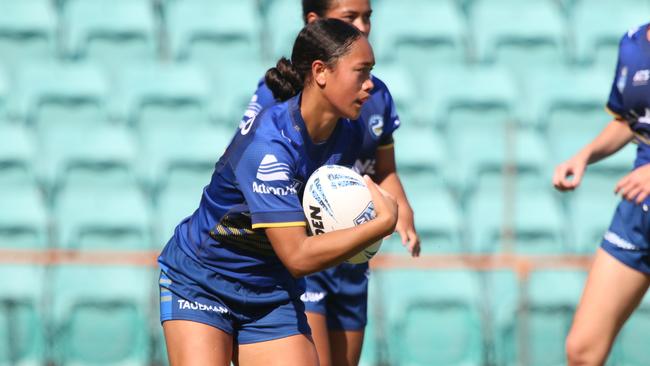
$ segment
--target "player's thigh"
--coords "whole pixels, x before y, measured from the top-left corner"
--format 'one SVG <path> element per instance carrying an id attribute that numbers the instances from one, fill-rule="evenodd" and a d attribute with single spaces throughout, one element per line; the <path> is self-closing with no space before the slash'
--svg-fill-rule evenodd
<path id="1" fill-rule="evenodd" d="M 320 366 L 333 366 L 332 360 L 330 356 L 331 352 L 329 340 L 327 321 L 326 316 L 320 313 L 307 311 L 306 313 L 308 322 L 312 332 L 313 339 L 317 352 Z"/>
<path id="2" fill-rule="evenodd" d="M 300 334 L 273 340 L 254 343 L 239 345 L 236 352 L 237 356 L 236 365 L 241 366 L 256 366 L 260 365 L 269 366 L 318 366 L 318 359 L 315 347 L 310 337 L 304 334 Z"/>
<path id="3" fill-rule="evenodd" d="M 623 324 L 638 305 L 650 284 L 650 276 L 635 270 L 622 263 L 601 248 L 597 252 L 575 315 L 570 335 L 571 340 L 598 348 L 604 351 L 609 350 L 614 338 Z"/>
<path id="4" fill-rule="evenodd" d="M 171 320 L 163 322 L 163 326 L 170 366 L 208 365 L 221 366 L 229 366 L 232 358 L 232 349 L 233 345 L 232 336 L 221 330 L 205 324 L 186 320 Z"/>
<path id="5" fill-rule="evenodd" d="M 341 366 L 354 366 L 358 365 L 362 348 L 364 337 L 364 330 L 334 330 L 329 332 L 329 336 L 331 352 L 332 365 Z"/>

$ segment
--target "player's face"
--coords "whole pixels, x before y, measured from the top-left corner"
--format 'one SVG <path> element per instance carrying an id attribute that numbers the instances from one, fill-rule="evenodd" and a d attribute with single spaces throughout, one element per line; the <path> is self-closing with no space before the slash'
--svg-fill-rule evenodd
<path id="1" fill-rule="evenodd" d="M 370 76 L 370 72 L 375 62 L 373 52 L 368 41 L 365 37 L 360 37 L 351 45 L 350 50 L 347 54 L 338 59 L 337 64 L 328 72 L 327 81 L 324 90 L 326 97 L 334 108 L 337 110 L 338 114 L 346 118 L 354 119 L 358 118 L 362 106 L 368 99 L 373 86 Z"/>
<path id="2" fill-rule="evenodd" d="M 370 19 L 372 12 L 369 0 L 333 0 L 330 10 L 329 8 L 325 15 L 328 18 L 336 18 L 348 22 L 358 28 L 367 38 L 371 29 L 371 21 Z"/>

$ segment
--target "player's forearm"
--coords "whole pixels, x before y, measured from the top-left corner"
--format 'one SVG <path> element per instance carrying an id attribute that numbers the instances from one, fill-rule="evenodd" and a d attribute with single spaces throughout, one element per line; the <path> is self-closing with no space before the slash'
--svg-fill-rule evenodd
<path id="1" fill-rule="evenodd" d="M 614 120 L 607 125 L 595 139 L 581 150 L 577 155 L 583 157 L 588 165 L 597 162 L 615 153 L 632 140 L 633 134 L 627 123 Z"/>
<path id="2" fill-rule="evenodd" d="M 405 191 L 397 174 L 397 172 L 393 171 L 385 176 L 383 180 L 379 184 L 380 187 L 392 195 L 395 199 L 398 204 L 399 212 L 412 211 L 406 195 Z"/>
<path id="3" fill-rule="evenodd" d="M 389 219 L 379 217 L 356 227 L 334 231 L 313 236 L 306 237 L 305 239 L 297 249 L 290 260 L 291 264 L 289 269 L 294 277 L 301 277 L 313 273 L 318 272 L 341 263 L 352 256 L 391 233 L 394 229 L 395 223 L 388 220 Z"/>

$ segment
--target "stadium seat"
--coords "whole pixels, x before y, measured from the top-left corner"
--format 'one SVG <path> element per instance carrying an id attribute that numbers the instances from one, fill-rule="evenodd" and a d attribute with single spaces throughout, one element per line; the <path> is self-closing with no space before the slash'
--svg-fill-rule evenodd
<path id="1" fill-rule="evenodd" d="M 506 243 L 506 233 L 511 233 L 514 246 L 519 253 L 556 253 L 569 251 L 565 244 L 563 212 L 548 188 L 542 184 L 542 180 L 536 174 L 527 179 L 521 178 L 511 183 L 512 187 L 506 189 L 508 183 L 504 177 L 493 180 L 487 180 L 488 184 L 479 184 L 477 190 L 468 200 L 468 225 L 472 236 L 470 240 L 472 251 L 486 253 L 504 250 Z M 524 183 L 529 179 L 536 181 L 537 185 Z"/>
<path id="2" fill-rule="evenodd" d="M 582 181 L 581 185 L 574 193 L 570 194 L 570 215 L 572 226 L 570 241 L 571 241 L 576 251 L 580 253 L 592 254 L 598 248 L 615 212 L 617 206 L 621 199 L 614 195 L 613 192 L 619 177 L 609 176 L 591 172 L 588 170 Z"/>
<path id="3" fill-rule="evenodd" d="M 412 77 L 408 72 L 408 68 L 403 65 L 397 64 L 389 64 L 377 67 L 373 70 L 372 74 L 380 79 L 387 87 L 395 104 L 397 113 L 401 121 L 411 126 L 419 125 L 421 124 L 414 113 L 415 105 L 419 102 L 416 96 L 417 86 Z"/>
<path id="4" fill-rule="evenodd" d="M 238 127 L 247 108 L 255 92 L 260 81 L 264 76 L 269 67 L 275 64 L 263 64 L 254 60 L 232 60 L 232 62 L 219 69 L 210 70 L 210 76 L 212 89 L 211 98 L 210 115 L 217 123 L 230 128 L 234 127 Z"/>
<path id="5" fill-rule="evenodd" d="M 447 172 L 448 158 L 446 143 L 439 134 L 424 126 L 420 127 L 407 125 L 403 125 L 394 133 L 395 145 L 395 157 L 398 170 L 398 174 L 423 171 L 433 173 L 439 178 L 444 179 Z"/>
<path id="6" fill-rule="evenodd" d="M 19 365 L 41 365 L 46 364 L 45 350 L 46 346 L 45 334 L 46 330 L 43 313 L 44 305 L 43 299 L 45 278 L 44 267 L 8 264 L 3 264 L 0 268 L 0 278 L 6 279 L 0 282 L 0 365 L 4 366 Z"/>
<path id="7" fill-rule="evenodd" d="M 544 130 L 552 123 L 557 123 L 559 127 L 569 130 L 591 126 L 607 117 L 603 109 L 606 103 L 612 83 L 613 74 L 610 69 L 600 68 L 559 68 L 551 73 L 532 73 L 523 80 L 523 90 L 526 103 L 521 103 L 520 119 L 525 123 Z M 565 114 L 577 114 L 567 122 L 561 118 L 566 118 Z M 594 121 L 584 117 L 593 117 L 594 114 L 601 117 Z M 578 121 L 578 125 L 568 125 Z M 588 114 L 584 116 L 579 115 L 583 112 Z"/>
<path id="8" fill-rule="evenodd" d="M 178 60 L 187 60 L 212 65 L 222 65 L 223 61 L 249 59 L 260 60 L 260 34 L 257 5 L 255 0 L 226 1 L 192 0 L 169 2 L 166 11 L 167 20 L 172 56 Z"/>
<path id="9" fill-rule="evenodd" d="M 8 119 L 8 107 L 10 95 L 9 93 L 10 89 L 10 84 L 9 75 L 4 68 L 0 66 L 0 125 L 6 123 Z"/>
<path id="10" fill-rule="evenodd" d="M 415 75 L 428 68 L 432 65 L 453 65 L 466 63 L 466 25 L 464 19 L 456 3 L 452 0 L 437 1 L 417 0 L 412 0 L 406 3 L 390 1 L 379 1 L 374 4 L 372 21 L 373 25 L 371 39 L 377 60 L 381 63 L 396 61 L 409 65 Z"/>
<path id="11" fill-rule="evenodd" d="M 106 183 L 93 184 L 92 180 L 101 181 L 105 177 L 100 173 L 96 173 L 95 177 L 90 176 L 85 179 L 77 179 L 67 183 L 63 190 L 59 193 L 55 202 L 55 215 L 58 232 L 58 246 L 67 249 L 96 250 L 145 250 L 151 248 L 151 229 L 149 204 L 141 192 L 134 186 L 113 185 Z M 110 176 L 105 180 L 110 182 Z"/>
<path id="12" fill-rule="evenodd" d="M 65 0 L 62 19 L 65 32 L 65 47 L 68 57 L 75 59 L 82 59 L 94 61 L 110 68 L 119 68 L 126 62 L 132 63 L 149 62 L 158 59 L 158 38 L 152 2 L 147 0 Z"/>
<path id="13" fill-rule="evenodd" d="M 267 32 L 270 36 L 271 49 L 269 51 L 271 64 L 273 64 L 281 57 L 290 58 L 294 42 L 298 34 L 305 24 L 302 18 L 302 11 L 300 3 L 292 0 L 273 0 L 269 5 L 266 15 L 266 22 Z"/>
<path id="14" fill-rule="evenodd" d="M 525 326 L 519 328 L 517 341 L 527 340 L 527 360 L 523 360 L 520 364 L 535 365 L 564 365 L 566 360 L 564 343 L 573 318 L 574 312 L 582 291 L 586 277 L 586 273 L 575 270 L 552 269 L 535 271 L 530 274 L 528 285 L 528 299 L 526 309 L 528 315 L 518 319 L 527 323 Z M 528 329 L 523 335 L 523 329 Z"/>
<path id="15" fill-rule="evenodd" d="M 371 272 L 368 291 L 368 301 L 367 318 L 368 322 L 365 329 L 362 351 L 359 363 L 360 366 L 373 366 L 380 364 L 381 360 L 386 361 L 385 344 L 384 319 L 382 312 L 382 307 L 380 304 L 382 286 L 372 279 L 375 272 Z"/>
<path id="16" fill-rule="evenodd" d="M 55 333 L 53 351 L 57 364 L 81 365 L 100 364 L 125 365 L 148 365 L 150 349 L 150 325 L 148 320 L 152 295 L 151 284 L 154 280 L 153 274 L 149 269 L 124 266 L 76 266 L 59 266 L 54 269 L 52 284 L 52 292 L 53 296 L 50 313 L 53 329 Z"/>
<path id="17" fill-rule="evenodd" d="M 565 53 L 565 26 L 559 10 L 555 8 L 552 1 L 538 1 L 522 3 L 516 0 L 495 1 L 485 0 L 476 0 L 470 10 L 470 21 L 472 31 L 476 44 L 477 61 L 484 63 L 498 63 L 520 73 L 523 79 L 534 68 L 543 67 L 547 68 L 553 65 L 563 65 L 567 60 Z"/>
<path id="18" fill-rule="evenodd" d="M 387 270 L 375 275 L 374 281 L 381 281 L 383 313 L 386 318 L 385 327 L 391 364 L 423 365 L 484 365 L 484 349 L 482 339 L 481 315 L 478 277 L 474 273 L 464 270 Z"/>
<path id="19" fill-rule="evenodd" d="M 34 138 L 24 126 L 16 124 L 4 124 L 0 123 L 0 186 L 9 185 L 19 186 L 23 184 L 32 184 L 35 182 L 34 175 L 34 161 L 36 157 Z"/>
<path id="20" fill-rule="evenodd" d="M 0 63 L 11 68 L 23 62 L 36 59 L 49 60 L 56 58 L 56 29 L 57 25 L 56 15 L 50 1 L 44 0 L 32 0 L 30 1 L 4 1 L 2 5 L 2 12 L 0 12 L 0 53 L 2 57 Z"/>
<path id="21" fill-rule="evenodd" d="M 83 63 L 44 62 L 36 61 L 20 66 L 15 75 L 15 85 L 9 107 L 10 117 L 35 126 L 39 129 L 53 127 L 48 133 L 62 129 L 107 120 L 107 102 L 109 95 L 109 86 L 105 74 L 95 66 Z"/>
<path id="22" fill-rule="evenodd" d="M 634 366 L 639 366 L 646 365 L 650 360 L 643 341 L 638 341 L 648 336 L 650 328 L 650 298 L 646 295 L 639 306 L 624 325 L 615 342 L 610 360 L 616 362 L 615 364 Z"/>
<path id="23" fill-rule="evenodd" d="M 0 185 L 0 248 L 25 249 L 44 249 L 49 246 L 48 233 L 48 215 L 43 197 L 34 184 L 23 183 L 19 185 Z"/>
<path id="24" fill-rule="evenodd" d="M 193 166 L 184 166 L 170 171 L 157 198 L 155 232 L 160 234 L 155 239 L 157 244 L 162 247 L 172 235 L 176 226 L 180 223 L 182 219 L 190 215 L 198 208 L 204 187 L 209 184 L 214 168 L 214 164 L 198 164 Z"/>
<path id="25" fill-rule="evenodd" d="M 190 64 L 176 64 L 126 68 L 119 73 L 119 79 L 113 112 L 120 119 L 133 126 L 137 134 L 140 148 L 139 171 L 145 181 L 154 188 L 163 180 L 168 171 L 178 165 L 210 162 L 214 164 L 231 138 L 235 130 L 213 124 L 210 119 L 209 102 L 210 88 L 200 67 Z M 243 107 L 238 114 L 243 116 Z"/>
<path id="26" fill-rule="evenodd" d="M 517 362 L 518 348 L 520 344 L 517 338 L 517 325 L 516 320 L 520 311 L 520 292 L 517 274 L 509 269 L 487 271 L 482 275 L 484 285 L 481 289 L 489 318 L 488 329 L 489 338 L 488 343 L 492 345 L 488 351 L 490 364 L 506 366 L 521 364 Z"/>
<path id="27" fill-rule="evenodd" d="M 650 3 L 642 0 L 623 0 L 614 2 L 597 0 L 578 0 L 575 5 L 571 21 L 572 28 L 571 33 L 574 39 L 575 60 L 584 64 L 594 63 L 614 70 L 617 60 L 619 42 L 626 32 L 648 22 L 644 14 L 650 13 Z"/>

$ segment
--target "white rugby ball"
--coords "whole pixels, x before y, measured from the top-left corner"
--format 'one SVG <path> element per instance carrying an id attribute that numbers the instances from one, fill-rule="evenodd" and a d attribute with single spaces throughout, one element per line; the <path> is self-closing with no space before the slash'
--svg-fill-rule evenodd
<path id="1" fill-rule="evenodd" d="M 303 201 L 303 208 L 311 234 L 315 235 L 356 226 L 375 218 L 374 206 L 368 189 L 363 178 L 357 173 L 349 168 L 337 165 L 326 165 L 317 169 L 310 177 L 305 186 Z M 380 247 L 382 239 L 366 248 L 346 261 L 354 264 L 365 263 L 375 255 Z"/>

